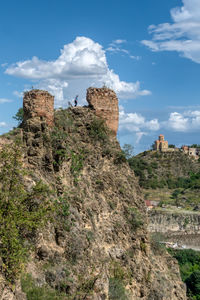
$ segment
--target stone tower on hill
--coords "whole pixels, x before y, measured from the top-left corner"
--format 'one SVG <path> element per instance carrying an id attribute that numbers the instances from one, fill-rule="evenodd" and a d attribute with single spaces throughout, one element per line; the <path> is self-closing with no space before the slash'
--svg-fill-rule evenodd
<path id="1" fill-rule="evenodd" d="M 159 139 L 155 141 L 154 146 L 154 150 L 160 151 L 162 152 L 163 150 L 163 152 L 167 150 L 168 148 L 168 141 L 165 141 L 164 139 L 164 135 L 160 134 L 159 137 Z"/>
<path id="2" fill-rule="evenodd" d="M 118 101 L 117 97 L 114 91 L 110 89 L 106 88 L 94 88 L 90 87 L 87 91 L 87 100 L 90 106 L 94 111 L 97 116 L 103 119 L 108 127 L 115 136 L 117 134 L 119 118 L 119 114 Z M 35 118 L 39 118 L 42 120 L 46 121 L 46 124 L 51 127 L 54 123 L 54 97 L 46 91 L 35 89 L 25 93 L 23 101 L 24 119 L 24 123 L 29 119 Z"/>
<path id="3" fill-rule="evenodd" d="M 118 101 L 117 97 L 114 91 L 110 89 L 106 88 L 97 88 L 89 87 L 87 91 L 87 100 L 90 106 L 91 107 L 95 110 L 95 114 L 105 120 L 106 124 L 111 131 L 115 135 L 117 134 L 119 118 L 119 114 Z"/>
<path id="4" fill-rule="evenodd" d="M 24 122 L 30 118 L 39 117 L 42 119 L 44 119 L 49 126 L 53 126 L 54 122 L 54 97 L 50 94 L 47 91 L 34 89 L 29 91 L 24 94 L 23 104 L 24 116 Z"/>

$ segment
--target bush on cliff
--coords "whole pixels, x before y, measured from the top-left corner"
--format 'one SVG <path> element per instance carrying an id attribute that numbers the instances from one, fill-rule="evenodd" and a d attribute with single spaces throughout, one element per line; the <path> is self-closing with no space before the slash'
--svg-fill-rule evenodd
<path id="1" fill-rule="evenodd" d="M 20 274 L 20 272 L 23 268 L 23 264 L 26 259 L 27 251 L 30 245 L 24 244 L 25 239 L 30 242 L 31 239 L 37 229 L 42 227 L 46 222 L 52 209 L 50 201 L 50 189 L 40 181 L 36 183 L 34 187 L 29 192 L 25 190 L 24 179 L 25 171 L 22 164 L 22 153 L 20 148 L 16 143 L 11 146 L 5 146 L 0 152 L 0 231 L 0 255 L 2 259 L 2 269 L 8 281 L 13 282 Z"/>
<path id="2" fill-rule="evenodd" d="M 168 249 L 169 253 L 178 260 L 178 264 L 179 263 L 182 280 L 186 283 L 188 296 L 189 296 L 189 299 L 196 300 L 200 300 L 200 252 L 195 251 L 191 249 L 179 250 Z"/>

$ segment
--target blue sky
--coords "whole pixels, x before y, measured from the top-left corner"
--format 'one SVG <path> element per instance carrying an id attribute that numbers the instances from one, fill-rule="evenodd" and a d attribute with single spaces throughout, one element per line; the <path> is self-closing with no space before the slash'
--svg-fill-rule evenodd
<path id="1" fill-rule="evenodd" d="M 185 144 L 200 143 L 200 100 L 200 0 L 169 0 L 165 1 L 155 0 L 100 0 L 56 0 L 33 0 L 9 0 L 0 2 L 0 133 L 4 133 L 16 125 L 12 117 L 22 105 L 22 93 L 32 87 L 46 89 L 56 96 L 55 107 L 65 106 L 79 93 L 80 105 L 85 104 L 86 87 L 93 86 L 101 87 L 104 83 L 109 87 L 114 89 L 118 95 L 120 107 L 120 123 L 118 137 L 121 144 L 128 143 L 133 145 L 136 153 L 148 149 L 159 134 L 163 133 L 168 141 L 179 146 Z"/>

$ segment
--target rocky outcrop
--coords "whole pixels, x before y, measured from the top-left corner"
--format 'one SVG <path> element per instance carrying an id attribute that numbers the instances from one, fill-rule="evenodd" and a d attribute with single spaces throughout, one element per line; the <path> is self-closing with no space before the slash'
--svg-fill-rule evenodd
<path id="1" fill-rule="evenodd" d="M 38 180 L 45 182 L 56 194 L 49 195 L 51 200 L 60 206 L 59 214 L 55 214 L 44 228 L 35 234 L 33 242 L 29 236 L 26 243 L 33 243 L 32 251 L 27 266 L 24 271 L 30 275 L 34 283 L 34 288 L 31 293 L 48 290 L 58 293 L 57 299 L 68 300 L 113 300 L 117 299 L 130 300 L 186 300 L 185 287 L 180 278 L 177 262 L 166 253 L 156 253 L 152 250 L 147 228 L 147 217 L 143 198 L 135 176 L 123 156 L 118 142 L 114 135 L 109 135 L 108 131 L 95 115 L 94 110 L 89 107 L 77 107 L 55 111 L 54 126 L 49 130 L 44 118 L 30 117 L 23 124 L 24 157 L 27 169 L 32 169 L 29 176 L 27 185 L 29 189 Z M 15 292 L 10 299 L 18 300 Z"/>
<path id="2" fill-rule="evenodd" d="M 200 212 L 185 211 L 178 209 L 171 210 L 163 209 L 157 209 L 155 210 L 151 210 L 148 212 L 149 220 L 148 229 L 151 233 L 155 234 L 159 234 L 160 240 L 171 242 L 178 245 L 178 247 L 191 248 L 195 250 L 200 250 Z"/>
<path id="3" fill-rule="evenodd" d="M 200 213 L 198 212 L 187 211 L 183 211 L 179 209 L 173 210 L 174 209 L 169 210 L 165 209 L 157 209 L 155 210 L 151 210 L 148 212 L 149 218 L 149 223 L 148 227 L 150 232 L 156 232 L 172 234 L 200 234 Z"/>
<path id="4" fill-rule="evenodd" d="M 33 89 L 34 90 L 29 91 L 24 94 L 23 102 L 24 118 L 24 122 L 31 118 L 38 117 L 42 120 L 45 120 L 48 125 L 49 126 L 53 126 L 54 120 L 54 97 L 46 91 Z"/>
<path id="5" fill-rule="evenodd" d="M 87 96 L 86 98 L 90 106 L 95 110 L 95 114 L 105 120 L 106 124 L 111 131 L 116 135 L 117 134 L 119 118 L 119 114 L 118 101 L 117 97 L 114 91 L 110 89 L 106 88 L 94 88 L 90 87 L 87 91 Z"/>

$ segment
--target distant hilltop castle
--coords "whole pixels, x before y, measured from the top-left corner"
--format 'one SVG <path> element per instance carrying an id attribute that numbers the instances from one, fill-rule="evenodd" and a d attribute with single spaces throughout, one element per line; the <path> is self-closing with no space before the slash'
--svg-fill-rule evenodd
<path id="1" fill-rule="evenodd" d="M 168 140 L 167 142 L 164 138 L 164 135 L 162 134 L 160 134 L 158 138 L 159 139 L 155 141 L 153 145 L 153 150 L 159 151 L 162 152 L 172 152 L 179 151 L 179 148 L 171 147 L 169 147 Z"/>
<path id="2" fill-rule="evenodd" d="M 165 141 L 164 139 L 164 135 L 160 134 L 158 138 L 159 139 L 155 141 L 154 144 L 154 150 L 155 150 L 159 151 L 158 150 L 162 152 L 164 152 L 169 149 L 168 146 L 168 141 Z"/>
<path id="3" fill-rule="evenodd" d="M 176 148 L 175 146 L 171 147 L 169 147 L 168 141 L 165 140 L 163 134 L 160 134 L 158 138 L 159 139 L 155 141 L 153 145 L 153 150 L 163 152 L 174 152 L 181 151 L 189 156 L 194 157 L 192 158 L 199 159 L 200 157 L 200 147 L 193 147 L 185 146 L 185 145 L 180 148 Z"/>

